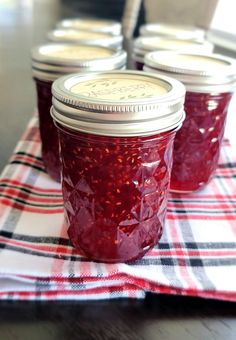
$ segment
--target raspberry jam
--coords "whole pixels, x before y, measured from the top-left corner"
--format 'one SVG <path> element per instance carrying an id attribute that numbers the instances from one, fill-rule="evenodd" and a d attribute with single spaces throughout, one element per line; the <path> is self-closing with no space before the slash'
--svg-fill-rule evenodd
<path id="1" fill-rule="evenodd" d="M 196 191 L 209 182 L 218 164 L 220 147 L 223 136 L 228 106 L 233 93 L 223 93 L 215 94 L 186 92 L 185 106 L 186 118 L 180 131 L 177 132 L 174 147 L 174 160 L 171 179 L 171 190 L 175 191 L 188 192 Z"/>
<path id="2" fill-rule="evenodd" d="M 53 84 L 53 108 L 51 112 L 58 128 L 62 165 L 62 186 L 66 220 L 68 225 L 68 234 L 73 245 L 82 254 L 93 260 L 105 262 L 125 262 L 139 259 L 158 242 L 162 234 L 166 210 L 166 203 L 171 171 L 173 143 L 176 131 L 181 125 L 184 116 L 183 105 L 185 90 L 181 83 L 166 77 L 156 77 L 142 72 L 122 71 L 113 73 L 102 73 L 94 75 L 94 77 L 73 75 L 59 79 Z"/>
<path id="3" fill-rule="evenodd" d="M 141 62 L 137 61 L 134 62 L 135 68 L 137 70 L 142 71 L 144 66 L 145 65 Z"/>
<path id="4" fill-rule="evenodd" d="M 110 70 L 124 68 L 126 61 L 126 52 L 122 50 L 118 52 L 112 49 L 100 47 L 81 45 L 48 44 L 35 48 L 32 53 L 32 59 L 33 73 L 36 84 L 39 119 L 39 124 L 42 146 L 42 156 L 46 171 L 55 181 L 60 181 L 60 174 L 61 170 L 59 152 L 58 134 L 52 118 L 50 114 L 50 109 L 52 105 L 52 99 L 51 88 L 53 80 L 57 79 L 61 74 L 68 74 L 76 71 L 85 72 L 98 71 L 102 69 Z"/>
<path id="5" fill-rule="evenodd" d="M 50 114 L 50 109 L 52 105 L 52 97 L 51 90 L 52 82 L 47 82 L 35 79 L 36 83 L 38 108 L 40 133 L 42 145 L 42 157 L 45 168 L 48 174 L 55 180 L 59 182 L 60 180 L 60 171 L 61 167 L 60 163 L 58 143 L 58 135 L 57 130 Z"/>
<path id="6" fill-rule="evenodd" d="M 172 191 L 186 193 L 195 191 L 204 187 L 211 179 L 217 166 L 226 119 L 228 107 L 234 90 L 236 79 L 236 65 L 234 60 L 216 54 L 202 55 L 186 54 L 174 52 L 156 52 L 148 54 L 145 58 L 145 70 L 151 70 L 158 73 L 172 75 L 185 84 L 187 90 L 184 108 L 186 113 L 186 118 L 180 131 L 177 132 L 174 144 L 173 165 L 170 187 Z"/>
<path id="7" fill-rule="evenodd" d="M 63 166 L 63 187 L 64 203 L 67 221 L 69 227 L 68 233 L 73 245 L 89 258 L 101 261 L 117 262 L 130 261 L 141 257 L 158 242 L 162 234 L 166 209 L 167 191 L 169 186 L 173 144 L 175 132 L 168 132 L 149 137 L 134 137 L 126 138 L 94 135 L 75 132 L 60 126 L 59 133 Z"/>

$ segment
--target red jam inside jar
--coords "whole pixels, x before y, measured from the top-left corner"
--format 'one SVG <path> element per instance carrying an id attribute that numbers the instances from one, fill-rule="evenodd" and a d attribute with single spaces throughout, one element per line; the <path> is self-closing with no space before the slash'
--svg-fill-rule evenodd
<path id="1" fill-rule="evenodd" d="M 42 157 L 46 171 L 56 181 L 60 182 L 60 173 L 61 165 L 59 155 L 59 151 L 58 144 L 59 146 L 58 137 L 58 133 L 52 118 L 50 114 L 50 109 L 52 105 L 52 97 L 51 90 L 52 82 L 46 82 L 35 78 L 36 83 L 37 93 L 37 98 L 39 119 L 39 123 L 40 133 L 42 144 Z"/>
<path id="2" fill-rule="evenodd" d="M 142 71 L 144 66 L 144 64 L 142 62 L 138 61 L 134 61 L 134 66 L 136 70 Z"/>
<path id="3" fill-rule="evenodd" d="M 217 54 L 193 54 L 177 52 L 154 52 L 146 55 L 144 70 L 170 75 L 183 82 L 187 89 L 184 106 L 186 117 L 181 129 L 177 132 L 174 144 L 173 164 L 170 187 L 171 191 L 186 193 L 194 192 L 204 187 L 211 179 L 218 164 L 221 143 L 223 137 L 227 113 L 229 104 L 232 97 L 236 81 L 236 64 L 234 60 Z"/>
<path id="4" fill-rule="evenodd" d="M 50 114 L 50 110 L 52 105 L 52 98 L 51 89 L 53 81 L 58 78 L 63 74 L 69 74 L 78 70 L 82 73 L 100 70 L 102 68 L 107 68 L 113 70 L 123 68 L 126 62 L 126 52 L 122 50 L 118 51 L 112 49 L 99 46 L 64 44 L 57 43 L 44 45 L 35 48 L 32 52 L 32 59 L 33 73 L 36 84 L 40 134 L 42 145 L 42 157 L 46 171 L 56 181 L 60 182 L 61 176 L 61 165 L 59 151 L 58 133 L 52 118 Z"/>
<path id="5" fill-rule="evenodd" d="M 158 242 L 162 234 L 166 210 L 167 196 L 170 180 L 174 137 L 184 118 L 183 105 L 185 90 L 183 85 L 175 80 L 134 71 L 118 71 L 114 73 L 104 72 L 92 75 L 74 75 L 59 79 L 53 85 L 53 108 L 51 113 L 58 129 L 62 166 L 62 190 L 69 237 L 75 248 L 90 259 L 103 262 L 129 262 L 140 258 Z"/>
<path id="6" fill-rule="evenodd" d="M 63 170 L 63 179 L 62 184 L 66 216 L 69 228 L 68 232 L 73 245 L 89 258 L 106 262 L 124 262 L 134 260 L 141 257 L 158 242 L 162 234 L 166 207 L 167 193 L 170 177 L 173 143 L 175 132 L 167 132 L 151 137 L 138 137 L 124 138 L 105 136 L 98 136 L 76 132 L 60 126 L 59 133 L 61 149 Z"/>
<path id="7" fill-rule="evenodd" d="M 186 92 L 185 106 L 186 118 L 181 129 L 177 132 L 174 144 L 173 165 L 171 179 L 171 191 L 190 192 L 200 189 L 209 182 L 218 164 L 220 148 L 223 136 L 228 106 L 233 93 L 221 93 L 215 94 Z"/>

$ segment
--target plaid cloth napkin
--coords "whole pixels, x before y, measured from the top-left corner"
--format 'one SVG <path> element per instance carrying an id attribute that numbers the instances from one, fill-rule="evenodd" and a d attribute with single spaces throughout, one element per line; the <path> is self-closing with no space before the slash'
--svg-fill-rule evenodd
<path id="1" fill-rule="evenodd" d="M 63 218 L 63 209 L 60 185 L 51 180 L 45 172 L 40 155 L 40 141 L 36 117 L 33 117 L 0 179 L 0 299 L 40 300 L 53 299 L 99 299 L 129 297 L 137 298 L 144 297 L 146 292 L 186 295 L 236 301 L 236 163 L 231 154 L 229 142 L 224 142 L 219 166 L 214 178 L 204 191 L 186 196 L 170 195 L 165 231 L 160 243 L 142 259 L 132 264 L 112 264 L 94 263 L 76 253 L 69 242 Z"/>

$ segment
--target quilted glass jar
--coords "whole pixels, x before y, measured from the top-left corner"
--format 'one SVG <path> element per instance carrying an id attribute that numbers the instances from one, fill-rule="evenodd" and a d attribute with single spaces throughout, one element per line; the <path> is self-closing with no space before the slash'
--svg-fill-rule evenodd
<path id="1" fill-rule="evenodd" d="M 212 52 L 213 48 L 213 44 L 209 42 L 205 41 L 191 41 L 187 40 L 161 37 L 153 36 L 149 37 L 145 36 L 142 36 L 135 39 L 133 46 L 132 59 L 134 63 L 134 67 L 138 70 L 142 70 L 144 65 L 144 59 L 146 54 L 155 51 L 161 51 L 165 50 L 172 51 L 178 51 L 190 53 L 208 53 Z"/>
<path id="2" fill-rule="evenodd" d="M 32 54 L 32 62 L 33 74 L 36 84 L 40 132 L 42 144 L 42 157 L 47 172 L 55 181 L 60 181 L 60 166 L 58 138 L 57 130 L 50 115 L 50 110 L 52 103 L 51 87 L 53 81 L 62 75 L 78 72 L 82 73 L 95 71 L 121 69 L 125 68 L 126 62 L 126 52 L 122 50 L 118 51 L 111 49 L 102 47 L 85 45 L 59 44 L 47 44 L 33 49 Z"/>
<path id="3" fill-rule="evenodd" d="M 187 92 L 186 93 L 185 107 L 186 117 L 182 129 L 177 133 L 174 146 L 173 167 L 171 181 L 171 190 L 178 192 L 192 192 L 202 188 L 209 182 L 218 164 L 219 153 L 224 131 L 228 107 L 235 87 L 236 75 L 236 70 L 235 61 L 229 58 L 214 54 L 204 55 L 184 54 L 172 52 L 155 52 L 147 55 L 145 59 L 145 65 L 144 69 L 150 71 L 172 76 L 181 81 L 185 84 Z"/>
<path id="4" fill-rule="evenodd" d="M 111 73 L 100 73 L 83 77 L 76 75 L 59 79 L 53 85 L 53 102 L 52 115 L 58 129 L 62 163 L 62 186 L 68 233 L 72 243 L 82 254 L 94 260 L 106 262 L 116 262 L 131 261 L 141 257 L 158 242 L 162 234 L 172 162 L 172 152 L 174 137 L 184 118 L 183 107 L 185 89 L 181 83 L 170 78 L 154 76 L 143 72 L 125 71 L 118 71 Z"/>
<path id="5" fill-rule="evenodd" d="M 112 20 L 108 20 L 81 18 L 72 18 L 68 19 L 65 19 L 57 23 L 57 28 L 74 29 L 79 30 L 83 30 L 97 32 L 105 33 L 109 33 L 113 35 L 120 35 L 121 33 L 121 23 Z"/>
<path id="6" fill-rule="evenodd" d="M 58 28 L 54 30 L 49 32 L 48 32 L 47 36 L 48 40 L 54 42 L 80 44 L 86 43 L 90 45 L 95 45 L 107 47 L 117 49 L 121 49 L 123 41 L 123 35 L 114 35 L 104 32 L 97 32 L 91 31 L 81 30 L 70 28 L 71 29 L 62 28 Z"/>

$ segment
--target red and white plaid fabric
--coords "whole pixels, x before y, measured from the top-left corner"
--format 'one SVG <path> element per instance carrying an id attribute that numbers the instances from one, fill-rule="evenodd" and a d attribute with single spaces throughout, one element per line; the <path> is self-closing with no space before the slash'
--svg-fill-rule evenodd
<path id="1" fill-rule="evenodd" d="M 69 243 L 66 228 L 63 222 L 63 209 L 60 185 L 51 180 L 45 172 L 40 155 L 40 142 L 36 116 L 34 117 L 16 148 L 0 179 L 0 299 L 40 300 L 53 299 L 102 299 L 128 297 L 137 298 L 144 297 L 146 292 L 186 295 L 236 301 L 236 159 L 232 157 L 230 143 L 224 142 L 219 166 L 214 178 L 204 191 L 189 195 L 170 195 L 167 217 L 164 234 L 159 244 L 142 259 L 132 264 L 112 264 L 94 263 L 76 253 Z"/>

